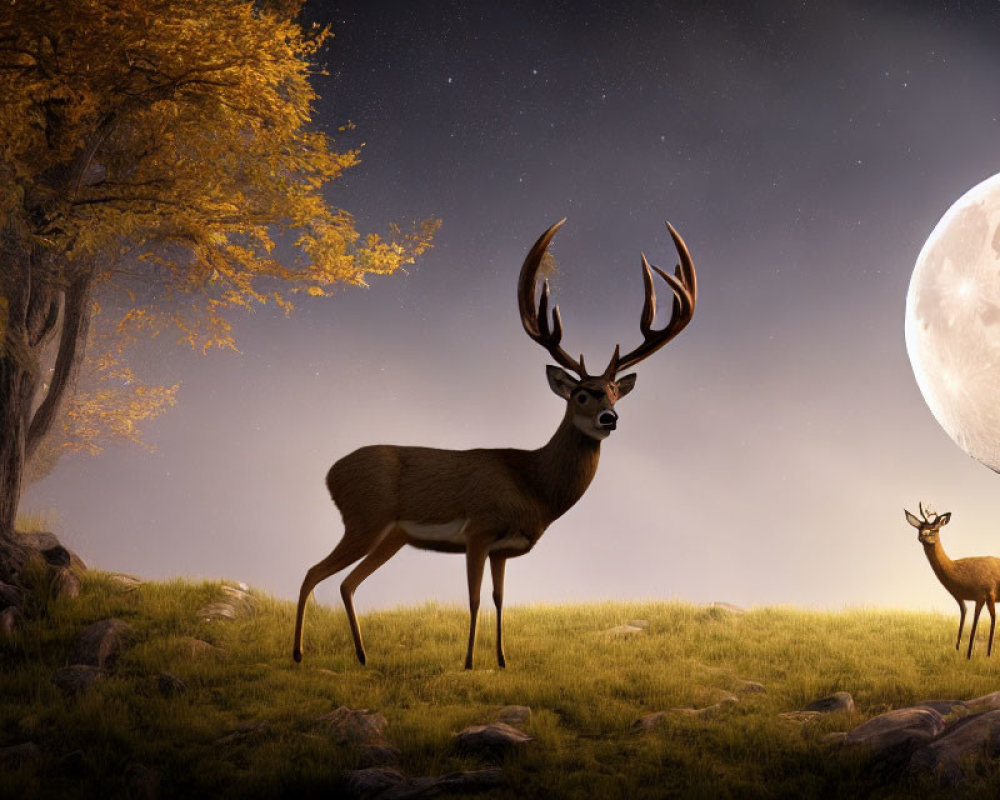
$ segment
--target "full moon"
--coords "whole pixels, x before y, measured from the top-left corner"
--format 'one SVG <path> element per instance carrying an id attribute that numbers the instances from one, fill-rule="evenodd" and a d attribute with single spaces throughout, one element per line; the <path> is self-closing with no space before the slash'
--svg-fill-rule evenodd
<path id="1" fill-rule="evenodd" d="M 934 417 L 962 450 L 994 471 L 1000 472 L 1000 173 L 971 188 L 952 205 L 932 231 L 916 261 L 907 296 L 905 318 L 905 341 L 917 384 Z"/>

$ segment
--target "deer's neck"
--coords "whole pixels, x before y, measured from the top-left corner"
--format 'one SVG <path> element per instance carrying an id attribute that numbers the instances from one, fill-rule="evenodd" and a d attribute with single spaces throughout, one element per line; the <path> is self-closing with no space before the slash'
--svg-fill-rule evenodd
<path id="1" fill-rule="evenodd" d="M 937 578 L 946 588 L 950 588 L 955 582 L 954 563 L 948 556 L 938 540 L 931 544 L 923 544 L 925 554 Z"/>
<path id="2" fill-rule="evenodd" d="M 548 509 L 551 521 L 559 517 L 577 502 L 587 489 L 597 470 L 600 452 L 600 441 L 587 436 L 573 424 L 569 410 L 556 432 L 546 445 L 532 453 L 536 490 Z"/>

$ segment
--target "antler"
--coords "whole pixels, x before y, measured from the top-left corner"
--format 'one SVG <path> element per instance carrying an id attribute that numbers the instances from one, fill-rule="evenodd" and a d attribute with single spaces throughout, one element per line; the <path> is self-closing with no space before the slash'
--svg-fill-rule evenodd
<path id="1" fill-rule="evenodd" d="M 569 356 L 560 346 L 562 334 L 562 325 L 558 305 L 554 306 L 551 313 L 552 323 L 550 328 L 548 317 L 549 285 L 545 279 L 537 310 L 535 306 L 535 294 L 537 274 L 548 246 L 557 231 L 565 222 L 564 218 L 547 229 L 538 239 L 527 255 L 521 269 L 518 285 L 518 305 L 523 326 L 529 337 L 547 349 L 555 361 L 562 366 L 576 373 L 582 378 L 587 377 L 583 356 L 578 361 Z"/>
<path id="2" fill-rule="evenodd" d="M 665 345 L 681 331 L 692 319 L 697 299 L 697 277 L 690 254 L 684 241 L 668 221 L 667 226 L 679 255 L 679 262 L 673 276 L 655 266 L 651 266 L 643 253 L 642 260 L 645 294 L 645 300 L 640 321 L 640 329 L 644 338 L 643 343 L 623 357 L 619 357 L 617 348 L 607 369 L 612 375 L 638 363 Z M 652 329 L 656 311 L 656 298 L 651 269 L 656 271 L 672 289 L 674 296 L 671 318 L 666 327 L 658 331 Z"/>
<path id="3" fill-rule="evenodd" d="M 936 520 L 937 516 L 933 509 L 925 510 L 921 501 L 918 505 L 921 515 L 925 523 L 932 524 Z M 930 514 L 930 518 L 928 517 L 928 513 Z"/>

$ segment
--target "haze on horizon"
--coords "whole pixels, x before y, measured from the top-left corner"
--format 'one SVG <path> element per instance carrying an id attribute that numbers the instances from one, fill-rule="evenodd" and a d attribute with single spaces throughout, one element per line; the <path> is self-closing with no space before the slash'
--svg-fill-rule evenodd
<path id="1" fill-rule="evenodd" d="M 559 264 L 552 289 L 563 313 L 565 349 L 603 364 L 618 341 L 626 350 L 638 344 L 642 289 L 638 252 L 665 269 L 676 261 L 663 221 L 668 218 L 689 244 L 700 278 L 700 302 L 693 322 L 676 340 L 638 367 L 637 389 L 619 404 L 620 428 L 604 443 L 598 476 L 585 496 L 526 556 L 508 563 L 507 604 L 612 599 L 670 599 L 821 607 L 884 606 L 953 611 L 954 602 L 936 581 L 902 512 L 922 500 L 954 515 L 941 540 L 951 556 L 1000 554 L 999 477 L 963 454 L 941 430 L 920 396 L 903 347 L 903 309 L 913 262 L 938 218 L 963 191 L 1000 170 L 999 13 L 994 4 L 903 3 L 769 4 L 674 2 L 617 4 L 548 2 L 369 2 L 309 2 L 306 17 L 334 27 L 316 120 L 329 131 L 351 120 L 344 144 L 363 144 L 362 164 L 332 186 L 333 201 L 356 214 L 361 229 L 436 215 L 444 220 L 434 248 L 408 272 L 324 300 L 304 299 L 292 317 L 266 306 L 238 321 L 239 353 L 196 355 L 162 342 L 150 343 L 142 369 L 149 379 L 183 382 L 177 406 L 147 430 L 157 452 L 115 446 L 96 458 L 70 457 L 27 493 L 22 510 L 53 513 L 64 542 L 96 567 L 148 576 L 230 577 L 291 599 L 308 567 L 332 550 L 343 529 L 322 481 L 330 464 L 356 447 L 379 442 L 452 448 L 541 446 L 554 431 L 564 408 L 545 383 L 546 353 L 521 331 L 514 294 L 518 269 L 530 244 L 551 222 L 568 217 L 552 248 Z M 466 604 L 463 559 L 406 549 L 363 584 L 356 597 L 359 610 L 429 601 Z M 337 575 L 316 590 L 320 603 L 339 604 Z"/>

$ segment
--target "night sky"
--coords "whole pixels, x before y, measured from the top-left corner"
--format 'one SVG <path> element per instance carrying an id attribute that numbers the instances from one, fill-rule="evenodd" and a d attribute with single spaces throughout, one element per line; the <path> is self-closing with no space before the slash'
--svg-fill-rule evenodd
<path id="1" fill-rule="evenodd" d="M 364 231 L 432 216 L 444 220 L 434 248 L 407 272 L 322 300 L 303 300 L 290 318 L 270 306 L 236 320 L 241 353 L 194 354 L 162 343 L 148 348 L 142 370 L 147 378 L 183 382 L 178 406 L 148 428 L 156 453 L 121 445 L 96 458 L 71 457 L 28 493 L 24 508 L 52 514 L 64 542 L 96 567 L 148 576 L 230 577 L 291 599 L 306 569 L 333 549 L 343 529 L 322 481 L 331 463 L 357 447 L 376 442 L 444 447 L 539 447 L 560 423 L 564 405 L 545 384 L 546 353 L 522 332 L 515 301 L 517 270 L 534 239 L 556 219 L 569 218 L 555 240 L 553 291 L 563 313 L 565 348 L 603 366 L 618 341 L 627 350 L 640 343 L 641 251 L 664 269 L 676 263 L 665 219 L 686 239 L 698 270 L 701 296 L 694 321 L 676 340 L 638 367 L 637 389 L 619 403 L 620 427 L 603 445 L 601 465 L 590 489 L 528 555 L 508 563 L 506 597 L 511 604 L 609 599 L 669 599 L 820 607 L 883 606 L 953 611 L 954 602 L 937 582 L 902 511 L 922 500 L 954 515 L 941 540 L 951 556 L 1000 554 L 1000 477 L 969 458 L 940 429 L 918 392 L 903 343 L 903 312 L 910 274 L 924 240 L 949 205 L 970 187 L 1000 170 L 1000 7 L 995 3 L 836 2 L 360 2 L 310 2 L 306 18 L 334 26 L 316 121 L 345 147 L 364 143 L 361 164 L 331 188 L 330 201 L 353 212 Z M 359 609 L 467 599 L 463 558 L 407 549 L 369 579 L 356 594 Z M 340 575 L 318 587 L 319 602 L 338 604 Z"/>

